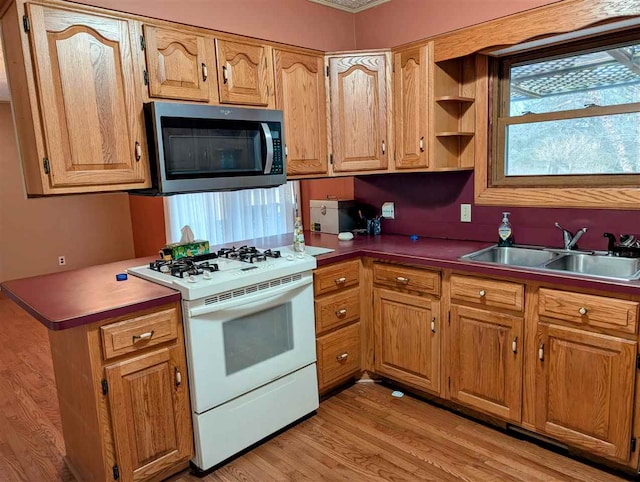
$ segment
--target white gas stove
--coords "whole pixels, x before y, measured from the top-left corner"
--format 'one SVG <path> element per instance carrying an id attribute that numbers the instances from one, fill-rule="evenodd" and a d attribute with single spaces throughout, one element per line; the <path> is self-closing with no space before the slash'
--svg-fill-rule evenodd
<path id="1" fill-rule="evenodd" d="M 244 247 L 221 250 L 214 254 L 168 262 L 161 260 L 127 270 L 131 274 L 181 291 L 196 453 L 193 463 L 199 470 L 206 471 L 262 439 L 316 410 L 318 406 L 315 342 L 315 330 L 312 270 L 317 266 L 313 256 L 294 252 L 289 246 L 270 251 Z"/>

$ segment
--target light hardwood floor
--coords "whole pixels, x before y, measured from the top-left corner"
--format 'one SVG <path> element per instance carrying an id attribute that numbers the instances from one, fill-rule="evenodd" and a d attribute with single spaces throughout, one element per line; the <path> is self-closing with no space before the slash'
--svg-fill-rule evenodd
<path id="1" fill-rule="evenodd" d="M 171 479 L 178 482 L 253 481 L 257 482 L 315 480 L 342 481 L 420 480 L 443 481 L 616 481 L 622 479 L 524 441 L 518 440 L 492 429 L 407 396 L 399 399 L 393 398 L 389 389 L 378 385 L 356 385 L 323 402 L 317 415 L 301 423 L 224 466 L 201 480 L 185 472 Z M 64 447 L 46 329 L 12 302 L 0 295 L 0 321 L 2 332 L 0 343 L 0 482 L 21 481 L 74 481 L 73 477 L 63 463 Z"/>

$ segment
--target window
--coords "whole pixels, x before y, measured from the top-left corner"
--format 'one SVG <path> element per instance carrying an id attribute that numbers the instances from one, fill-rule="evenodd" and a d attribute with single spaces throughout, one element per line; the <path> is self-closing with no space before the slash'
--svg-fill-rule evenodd
<path id="1" fill-rule="evenodd" d="M 176 195 L 165 198 L 167 242 L 176 242 L 180 239 L 182 226 L 189 225 L 197 239 L 208 240 L 212 246 L 254 238 L 293 232 L 293 216 L 297 199 L 299 199 L 299 181 L 292 181 L 281 186 L 267 189 L 250 189 L 226 192 L 210 192 Z"/>
<path id="2" fill-rule="evenodd" d="M 636 185 L 640 183 L 640 38 L 637 33 L 633 36 L 619 34 L 596 40 L 591 40 L 506 58 L 497 62 L 498 75 L 497 90 L 493 103 L 494 125 L 491 173 L 491 186 L 559 187 L 580 185 L 598 187 Z"/>

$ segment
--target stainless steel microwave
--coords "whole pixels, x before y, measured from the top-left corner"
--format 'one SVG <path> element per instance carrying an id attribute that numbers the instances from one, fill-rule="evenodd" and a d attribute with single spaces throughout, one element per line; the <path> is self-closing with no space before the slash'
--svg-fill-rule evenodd
<path id="1" fill-rule="evenodd" d="M 145 110 L 153 186 L 151 190 L 133 191 L 139 194 L 164 195 L 193 192 L 231 190 L 271 187 L 286 183 L 286 168 L 283 150 L 284 138 L 282 111 L 166 102 L 152 102 L 145 105 Z"/>

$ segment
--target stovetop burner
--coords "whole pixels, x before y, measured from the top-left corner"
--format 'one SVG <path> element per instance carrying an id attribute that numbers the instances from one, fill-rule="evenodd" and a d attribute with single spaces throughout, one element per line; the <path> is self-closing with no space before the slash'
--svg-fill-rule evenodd
<path id="1" fill-rule="evenodd" d="M 210 263 L 210 260 L 218 257 L 214 252 L 208 254 L 198 255 L 190 257 L 181 258 L 177 260 L 157 260 L 150 263 L 150 269 L 171 275 L 180 278 L 184 278 L 193 275 L 200 275 L 213 272 L 218 271 L 219 267 L 217 263 Z"/>
<path id="2" fill-rule="evenodd" d="M 279 251 L 268 249 L 261 252 L 256 247 L 250 246 L 242 246 L 240 247 L 222 248 L 217 252 L 218 257 L 237 260 L 250 263 L 265 261 L 269 258 L 278 258 L 282 255 Z"/>

